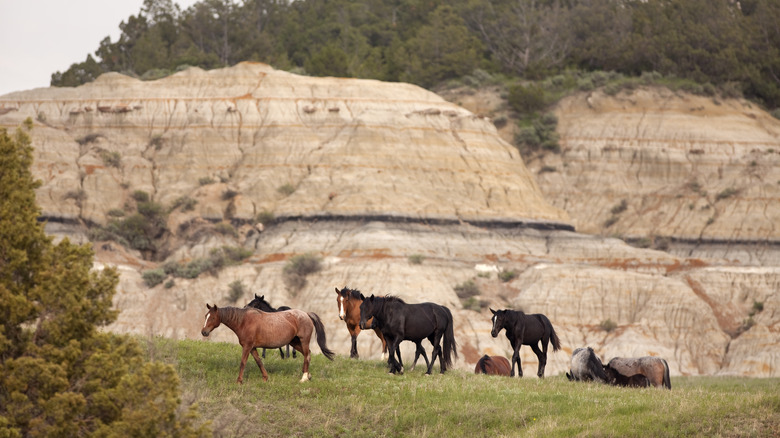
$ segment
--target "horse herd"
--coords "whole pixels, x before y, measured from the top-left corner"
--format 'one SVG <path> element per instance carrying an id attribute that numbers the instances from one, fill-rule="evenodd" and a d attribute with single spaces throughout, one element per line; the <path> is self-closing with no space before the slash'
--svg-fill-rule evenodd
<path id="1" fill-rule="evenodd" d="M 422 355 L 427 367 L 426 375 L 431 373 L 438 358 L 442 374 L 452 365 L 452 356 L 457 357 L 457 345 L 454 337 L 453 316 L 447 307 L 430 302 L 410 304 L 395 296 L 365 296 L 357 290 L 345 287 L 340 290 L 336 288 L 339 318 L 344 321 L 351 336 L 350 358 L 358 358 L 357 337 L 361 330 L 373 329 L 382 344 L 383 358 L 386 354 L 389 372 L 402 374 L 404 370 L 399 344 L 406 340 L 415 342 L 416 348 L 411 370 Z M 236 334 L 243 351 L 237 382 L 242 383 L 246 363 L 250 353 L 262 372 L 263 380 L 267 381 L 268 375 L 256 348 L 262 348 L 263 359 L 267 348 L 279 348 L 282 358 L 290 354 L 290 346 L 304 356 L 301 383 L 310 379 L 309 366 L 311 357 L 310 342 L 313 335 L 324 356 L 333 361 L 334 352 L 328 349 L 323 324 L 317 314 L 287 307 L 274 308 L 261 296 L 256 296 L 244 308 L 208 306 L 201 334 L 207 336 L 222 323 Z M 513 350 L 511 362 L 502 356 L 482 356 L 475 368 L 475 373 L 514 376 L 516 367 L 518 376 L 522 377 L 523 373 L 519 352 L 522 345 L 529 345 L 538 358 L 537 376 L 543 379 L 547 358 L 548 343 L 556 351 L 561 348 L 559 339 L 549 319 L 543 314 L 526 314 L 521 311 L 489 309 L 493 313 L 491 334 L 495 339 L 503 329 Z M 623 386 L 663 386 L 670 389 L 668 365 L 665 360 L 654 357 L 630 358 L 613 358 L 605 367 L 591 347 L 574 349 L 570 372 L 566 374 L 570 381 L 594 381 Z M 421 343 L 425 338 L 433 345 L 430 361 Z"/>

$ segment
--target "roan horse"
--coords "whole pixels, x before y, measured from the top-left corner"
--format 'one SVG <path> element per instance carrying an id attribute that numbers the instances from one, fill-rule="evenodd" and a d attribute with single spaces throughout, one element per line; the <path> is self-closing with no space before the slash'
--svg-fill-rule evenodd
<path id="1" fill-rule="evenodd" d="M 268 375 L 256 348 L 279 348 L 288 344 L 303 354 L 303 368 L 301 382 L 310 380 L 309 366 L 311 358 L 311 352 L 309 346 L 312 335 L 316 332 L 317 342 L 322 352 L 328 359 L 333 360 L 334 353 L 326 347 L 326 337 L 323 325 L 318 316 L 312 312 L 307 313 L 297 309 L 272 313 L 268 313 L 252 308 L 242 308 L 230 307 L 218 308 L 217 305 L 211 306 L 207 304 L 208 311 L 205 316 L 205 322 L 201 332 L 203 336 L 209 336 L 210 332 L 221 324 L 224 324 L 236 333 L 243 350 L 237 383 L 243 383 L 243 375 L 247 359 L 251 352 L 262 373 L 264 382 L 268 380 Z"/>
<path id="2" fill-rule="evenodd" d="M 452 353 L 457 357 L 457 345 L 454 338 L 452 314 L 447 307 L 432 303 L 407 304 L 399 298 L 394 296 L 376 297 L 372 295 L 361 303 L 360 308 L 361 317 L 359 325 L 361 329 L 372 328 L 379 328 L 384 336 L 388 344 L 388 363 L 391 373 L 403 373 L 399 344 L 404 340 L 410 340 L 418 344 L 413 367 L 417 360 L 421 351 L 425 358 L 425 353 L 421 346 L 421 341 L 427 338 L 433 346 L 431 360 L 428 365 L 426 374 L 431 374 L 436 358 L 440 359 L 440 372 L 444 373 L 447 367 L 452 365 Z M 372 326 L 368 327 L 367 321 L 373 317 Z M 398 360 L 394 359 L 397 354 Z"/>
<path id="3" fill-rule="evenodd" d="M 570 373 L 566 373 L 567 379 L 577 381 L 595 381 L 604 383 L 608 381 L 608 377 L 605 373 L 604 367 L 600 359 L 590 346 L 585 348 L 578 348 L 573 351 L 571 362 Z"/>
<path id="4" fill-rule="evenodd" d="M 616 357 L 611 359 L 605 368 L 607 375 L 613 372 L 618 373 L 621 381 L 625 378 L 629 379 L 638 374 L 645 376 L 648 380 L 650 385 L 671 389 L 671 387 L 668 364 L 665 359 L 653 356 L 646 356 L 637 358 L 626 358 Z M 621 384 L 617 382 L 610 382 L 614 384 Z"/>
<path id="5" fill-rule="evenodd" d="M 342 289 L 335 288 L 337 295 L 337 301 L 339 312 L 339 319 L 344 321 L 351 336 L 351 347 L 350 358 L 359 358 L 357 347 L 357 337 L 361 330 L 359 326 L 360 320 L 360 305 L 365 298 L 358 290 L 350 289 L 346 287 Z M 387 342 L 379 329 L 375 328 L 374 331 L 381 341 L 383 358 L 387 351 Z M 369 320 L 366 325 L 371 326 L 373 321 Z"/>
<path id="6" fill-rule="evenodd" d="M 491 334 L 495 339 L 502 329 L 506 329 L 506 335 L 513 349 L 513 353 L 511 361 L 512 367 L 510 376 L 514 376 L 516 363 L 519 378 L 523 375 L 519 352 L 521 345 L 529 345 L 537 356 L 539 362 L 537 376 L 543 379 L 547 358 L 548 341 L 552 343 L 554 351 L 560 350 L 560 341 L 550 321 L 545 315 L 539 314 L 526 315 L 522 311 L 506 310 L 490 310 L 493 314 L 492 320 L 493 324 Z M 540 341 L 542 345 L 542 350 L 538 345 Z"/>
<path id="7" fill-rule="evenodd" d="M 475 367 L 474 373 L 477 374 L 497 375 L 504 376 L 510 376 L 511 370 L 511 366 L 509 360 L 502 356 L 494 356 L 484 355 L 477 363 Z"/>
<path id="8" fill-rule="evenodd" d="M 291 308 L 287 306 L 281 306 L 277 308 L 272 307 L 264 298 L 264 296 L 259 296 L 254 293 L 254 299 L 249 302 L 245 307 L 252 307 L 260 310 L 266 312 L 275 312 L 287 310 L 290 310 Z M 290 347 L 289 343 L 286 347 L 286 357 L 284 351 L 279 347 L 280 354 L 282 359 L 290 357 Z M 261 357 L 264 358 L 266 357 L 266 350 L 264 347 L 262 350 Z M 293 358 L 297 357 L 296 356 L 296 352 L 293 348 Z"/>

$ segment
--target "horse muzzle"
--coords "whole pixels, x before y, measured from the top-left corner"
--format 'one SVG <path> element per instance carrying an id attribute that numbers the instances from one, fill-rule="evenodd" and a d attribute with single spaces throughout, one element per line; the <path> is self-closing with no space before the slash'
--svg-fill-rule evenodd
<path id="1" fill-rule="evenodd" d="M 210 331 L 204 329 L 204 330 L 201 331 L 202 336 L 207 337 L 209 336 L 210 332 Z"/>
<path id="2" fill-rule="evenodd" d="M 495 338 L 498 336 L 498 332 L 495 330 L 491 330 L 491 335 L 494 339 Z"/>

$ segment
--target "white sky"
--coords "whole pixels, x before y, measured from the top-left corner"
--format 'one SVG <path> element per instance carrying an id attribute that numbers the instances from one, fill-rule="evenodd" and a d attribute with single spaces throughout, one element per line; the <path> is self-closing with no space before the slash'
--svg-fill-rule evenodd
<path id="1" fill-rule="evenodd" d="M 103 38 L 109 35 L 114 43 L 120 35 L 119 24 L 131 15 L 138 15 L 144 0 L 0 0 L 0 96 L 11 92 L 49 86 L 52 72 L 67 70 L 71 64 L 83 62 L 89 53 L 93 55 Z M 184 10 L 198 0 L 174 0 Z"/>

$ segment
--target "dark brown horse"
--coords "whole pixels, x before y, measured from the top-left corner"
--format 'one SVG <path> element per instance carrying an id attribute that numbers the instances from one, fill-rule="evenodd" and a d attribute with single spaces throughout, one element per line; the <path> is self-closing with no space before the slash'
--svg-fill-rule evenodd
<path id="1" fill-rule="evenodd" d="M 495 339 L 502 329 L 506 329 L 506 336 L 510 341 L 513 351 L 511 363 L 512 367 L 510 376 L 514 376 L 514 368 L 516 363 L 519 377 L 523 375 L 519 352 L 521 345 L 529 345 L 537 356 L 539 362 L 537 376 L 543 379 L 547 358 L 548 341 L 552 343 L 554 351 L 560 350 L 560 342 L 550 321 L 545 315 L 539 314 L 526 315 L 522 311 L 506 310 L 490 310 L 493 314 L 493 326 L 491 334 Z M 541 351 L 538 345 L 541 341 Z"/>
<path id="2" fill-rule="evenodd" d="M 254 294 L 254 299 L 249 302 L 245 307 L 252 307 L 265 312 L 275 312 L 287 310 L 290 310 L 291 308 L 287 306 L 282 306 L 275 308 L 268 302 L 264 299 L 264 295 L 260 296 Z M 285 352 L 281 347 L 279 350 L 282 359 L 290 357 L 290 348 L 289 343 L 286 347 L 286 357 Z M 262 348 L 261 357 L 264 358 L 266 357 L 266 349 Z M 293 349 L 293 358 L 295 358 L 297 353 Z"/>
<path id="3" fill-rule="evenodd" d="M 611 359 L 605 368 L 605 371 L 608 375 L 613 372 L 617 373 L 623 378 L 628 378 L 637 374 L 641 374 L 649 380 L 649 384 L 658 387 L 664 387 L 671 390 L 669 370 L 668 364 L 665 359 L 659 357 L 649 356 L 635 358 L 626 358 L 616 357 Z"/>
<path id="4" fill-rule="evenodd" d="M 339 311 L 339 318 L 344 321 L 351 336 L 352 343 L 350 357 L 355 359 L 359 358 L 357 347 L 357 337 L 361 330 L 359 326 L 360 318 L 360 305 L 365 298 L 358 290 L 350 289 L 345 287 L 341 290 L 335 288 L 337 295 L 337 303 Z M 382 343 L 382 358 L 384 359 L 387 352 L 387 342 L 379 329 L 375 328 L 374 331 Z M 374 321 L 370 320 L 366 322 L 370 327 Z"/>
<path id="5" fill-rule="evenodd" d="M 475 367 L 475 374 L 499 375 L 502 376 L 510 376 L 511 372 L 511 366 L 509 360 L 502 356 L 494 356 L 484 355 L 477 363 Z"/>
<path id="6" fill-rule="evenodd" d="M 307 313 L 296 309 L 272 313 L 268 313 L 252 308 L 243 308 L 229 307 L 219 308 L 215 305 L 211 306 L 207 304 L 208 311 L 205 317 L 205 322 L 201 332 L 203 336 L 209 336 L 210 332 L 222 323 L 234 331 L 243 350 L 237 383 L 243 383 L 243 375 L 247 359 L 251 352 L 262 373 L 264 382 L 268 380 L 268 375 L 256 348 L 280 348 L 288 344 L 303 354 L 303 368 L 301 382 L 311 380 L 309 369 L 311 354 L 309 346 L 312 335 L 316 333 L 317 342 L 322 352 L 328 359 L 332 360 L 334 353 L 326 347 L 326 337 L 323 325 L 318 316 L 312 312 Z"/>

